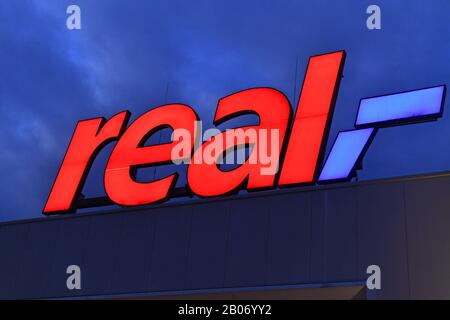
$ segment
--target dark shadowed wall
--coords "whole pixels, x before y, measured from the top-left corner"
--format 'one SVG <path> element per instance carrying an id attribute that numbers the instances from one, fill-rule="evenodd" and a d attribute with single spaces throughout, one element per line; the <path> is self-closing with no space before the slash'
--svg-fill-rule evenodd
<path id="1" fill-rule="evenodd" d="M 281 190 L 209 200 L 192 200 L 181 203 L 161 205 L 152 207 L 39 219 L 0 224 L 0 298 L 34 298 L 119 295 L 131 296 L 178 291 L 198 290 L 202 292 L 257 287 L 365 282 L 367 265 L 375 264 L 381 267 L 382 289 L 368 295 L 375 298 L 450 298 L 450 173 L 438 175 Z M 71 291 L 66 288 L 66 267 L 73 264 L 81 266 L 82 289 Z"/>

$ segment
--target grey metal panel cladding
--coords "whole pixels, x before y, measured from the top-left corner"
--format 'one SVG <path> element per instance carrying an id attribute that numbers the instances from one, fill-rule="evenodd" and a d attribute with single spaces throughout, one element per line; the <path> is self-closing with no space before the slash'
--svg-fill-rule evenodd
<path id="1" fill-rule="evenodd" d="M 0 298 L 34 298 L 128 294 L 171 290 L 202 289 L 337 282 L 365 280 L 367 265 L 378 264 L 382 272 L 382 290 L 371 295 L 377 298 L 450 298 L 450 240 L 450 176 L 415 179 L 402 179 L 372 183 L 352 183 L 329 187 L 296 189 L 257 193 L 251 195 L 153 206 L 148 208 L 128 209 L 118 212 L 110 212 L 0 224 Z M 80 265 L 82 272 L 82 291 L 69 291 L 66 287 L 66 267 L 72 264 Z"/>
<path id="2" fill-rule="evenodd" d="M 151 261 L 151 256 L 154 240 L 157 216 L 154 211 L 152 214 L 143 214 L 140 212 L 131 212 L 123 215 L 122 228 L 119 241 L 115 249 L 115 267 L 113 276 L 111 280 L 111 291 L 121 294 L 132 292 L 144 292 L 148 290 L 149 274 L 149 268 Z M 127 273 L 127 277 L 122 276 Z"/>
<path id="3" fill-rule="evenodd" d="M 190 289 L 199 289 L 223 287 L 224 286 L 227 251 L 228 240 L 229 236 L 230 210 L 230 202 L 213 202 L 215 203 L 204 204 L 193 206 L 187 268 L 186 273 L 186 287 Z"/>
<path id="4" fill-rule="evenodd" d="M 180 206 L 174 207 L 169 210 L 160 209 L 156 210 L 157 220 L 155 227 L 155 233 L 149 268 L 149 274 L 148 291 L 181 290 L 186 289 L 186 275 L 192 212 L 192 206 Z M 125 278 L 128 273 L 124 273 Z"/>
<path id="5" fill-rule="evenodd" d="M 311 193 L 311 235 L 309 267 L 310 271 L 310 276 L 309 283 L 323 283 L 326 281 L 325 276 L 325 269 L 326 259 L 325 254 L 326 250 L 326 232 L 325 228 L 326 224 L 326 201 L 327 191 L 316 191 Z"/>
<path id="6" fill-rule="evenodd" d="M 0 298 L 2 299 L 18 297 L 20 293 L 16 291 L 15 282 L 18 276 L 18 267 L 25 262 L 25 252 L 28 228 L 29 224 L 19 224 L 0 227 Z"/>
<path id="7" fill-rule="evenodd" d="M 361 186 L 356 189 L 358 232 L 358 268 L 357 272 L 360 278 L 366 277 L 366 267 L 373 264 L 380 266 L 382 274 L 382 291 L 373 291 L 378 297 L 388 299 L 394 298 L 399 299 L 409 299 L 407 243 L 405 206 L 404 195 L 404 184 L 400 183 Z"/>
<path id="8" fill-rule="evenodd" d="M 268 248 L 266 284 L 271 285 L 277 285 L 297 283 L 306 283 L 310 282 L 310 269 L 311 241 L 312 232 L 311 227 L 312 212 L 311 203 L 311 192 L 298 194 L 298 193 L 270 197 L 270 212 L 269 221 Z"/>
<path id="9" fill-rule="evenodd" d="M 52 259 L 48 260 L 43 257 L 37 262 L 42 265 L 47 272 L 41 276 L 47 285 L 40 287 L 31 281 L 30 286 L 36 286 L 43 293 L 32 297 L 56 297 L 63 296 L 84 295 L 80 292 L 67 291 L 66 282 L 67 277 L 66 270 L 69 265 L 78 264 L 83 270 L 85 265 L 84 260 L 84 254 L 91 248 L 88 239 L 90 228 L 91 216 L 82 217 L 80 216 L 67 219 L 45 222 L 47 224 L 58 225 L 58 230 L 54 243 L 48 247 L 37 246 L 43 254 L 52 249 L 54 250 Z M 30 244 L 41 242 L 40 237 L 45 235 L 38 235 L 30 240 Z M 30 297 L 27 292 L 30 290 L 25 290 L 20 297 Z M 38 223 L 28 223 L 30 229 L 35 228 Z"/>
<path id="10" fill-rule="evenodd" d="M 450 299 L 450 198 L 449 194 L 450 186 L 450 181 L 448 177 L 428 179 L 423 181 L 413 181 L 406 183 L 405 188 L 406 201 L 407 223 L 411 297 L 422 299 Z"/>
<path id="11" fill-rule="evenodd" d="M 268 256 L 267 255 L 269 220 L 269 204 L 267 198 L 260 198 L 257 200 L 253 199 L 240 199 L 232 202 L 230 209 L 229 237 L 227 249 L 227 254 L 225 278 L 225 287 L 251 286 L 264 285 L 267 267 Z"/>
<path id="12" fill-rule="evenodd" d="M 25 295 L 25 297 L 36 297 L 45 296 L 49 294 L 47 286 L 47 279 L 48 269 L 51 265 L 55 255 L 55 249 L 59 232 L 60 223 L 42 222 L 34 225 L 29 225 L 28 228 L 25 247 L 23 253 L 19 255 L 22 259 L 20 264 L 16 266 L 17 275 L 14 284 L 14 291 L 19 296 Z M 64 273 L 64 268 L 60 273 Z M 41 263 L 45 261 L 49 263 Z"/>
<path id="13" fill-rule="evenodd" d="M 110 292 L 111 288 L 111 279 L 113 279 L 116 264 L 118 259 L 116 249 L 119 244 L 122 228 L 123 215 L 118 214 L 113 214 L 109 216 L 90 217 L 90 221 L 88 236 L 84 238 L 86 241 L 86 246 L 83 255 L 83 260 L 78 263 L 76 261 L 71 264 L 80 265 L 83 277 L 83 283 L 82 281 L 83 290 L 87 295 L 104 294 Z"/>
<path id="14" fill-rule="evenodd" d="M 324 264 L 325 272 L 325 282 L 353 281 L 357 280 L 357 255 L 356 251 L 357 245 L 357 230 L 356 225 L 357 221 L 355 188 L 344 188 L 340 189 L 327 190 L 325 197 L 325 203 L 326 213 L 324 230 L 325 242 L 325 260 Z"/>

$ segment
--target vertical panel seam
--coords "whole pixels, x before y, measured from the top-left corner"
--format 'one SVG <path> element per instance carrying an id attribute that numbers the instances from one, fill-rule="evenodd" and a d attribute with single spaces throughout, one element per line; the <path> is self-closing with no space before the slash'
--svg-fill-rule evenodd
<path id="1" fill-rule="evenodd" d="M 184 269 L 183 282 L 184 282 L 183 286 L 185 289 L 188 288 L 188 277 L 189 259 L 191 247 L 192 229 L 192 223 L 194 211 L 194 207 L 192 206 L 191 205 L 190 209 L 187 214 L 187 219 L 189 219 L 188 224 L 189 225 L 188 230 L 187 248 L 186 251 L 184 265 Z"/>
<path id="2" fill-rule="evenodd" d="M 359 252 L 360 240 L 359 223 L 360 219 L 359 218 L 359 188 L 354 188 L 353 191 L 353 195 L 355 199 L 354 205 L 355 205 L 355 223 L 356 231 L 355 229 L 356 235 L 355 248 L 356 260 L 355 273 L 359 278 L 359 273 L 360 259 Z"/>
<path id="3" fill-rule="evenodd" d="M 322 281 L 327 283 L 328 279 L 328 270 L 327 265 L 328 261 L 327 257 L 328 253 L 328 236 L 327 238 L 328 231 L 327 233 L 328 225 L 328 190 L 326 190 L 325 193 L 324 214 L 323 235 L 323 264 L 323 276 Z"/>
<path id="4" fill-rule="evenodd" d="M 113 262 L 113 264 L 111 272 L 111 276 L 108 280 L 108 291 L 112 291 L 114 282 L 117 277 L 118 273 L 118 262 L 120 258 L 117 254 L 116 250 L 113 254 L 112 264 Z M 117 238 L 113 240 L 119 243 L 121 243 L 125 234 L 125 229 L 124 224 L 125 226 L 126 215 L 122 215 L 120 221 L 120 229 Z"/>
<path id="5" fill-rule="evenodd" d="M 310 218 L 309 225 L 310 225 L 309 230 L 309 243 L 308 262 L 308 281 L 312 283 L 312 255 L 313 235 L 313 199 L 312 193 L 308 193 Z"/>
<path id="6" fill-rule="evenodd" d="M 55 272 L 56 256 L 57 245 L 58 245 L 61 234 L 62 225 L 64 225 L 62 223 L 58 223 L 57 233 L 55 239 L 56 237 L 56 241 L 54 241 L 53 246 L 53 251 L 52 256 L 51 263 L 49 267 L 52 273 Z M 46 294 L 44 293 L 45 296 L 51 296 L 52 289 L 55 289 L 56 291 L 56 287 L 54 288 L 47 286 L 45 289 L 47 293 Z M 49 282 L 52 283 L 54 282 Z"/>
<path id="7" fill-rule="evenodd" d="M 227 224 L 226 229 L 227 229 L 225 246 L 224 261 L 224 265 L 222 281 L 222 287 L 225 287 L 227 271 L 228 265 L 229 245 L 231 229 L 231 215 L 232 213 L 230 208 L 233 206 L 229 203 L 227 203 L 225 207 L 226 207 L 227 220 Z"/>
<path id="8" fill-rule="evenodd" d="M 152 271 L 154 256 L 155 247 L 156 235 L 157 234 L 160 217 L 161 212 L 158 212 L 154 219 L 154 223 L 152 239 L 151 247 L 149 255 L 149 261 L 147 273 L 147 291 L 151 292 L 151 287 L 153 278 Z"/>
<path id="9" fill-rule="evenodd" d="M 267 229 L 266 246 L 265 251 L 266 253 L 264 279 L 264 284 L 267 285 L 268 283 L 269 262 L 270 257 L 269 256 L 269 250 L 271 238 L 271 230 L 270 226 L 271 222 L 271 215 L 272 211 L 270 205 L 267 205 L 267 216 L 268 214 L 267 221 Z M 273 201 L 271 197 L 270 199 L 265 201 L 269 202 Z"/>
<path id="10" fill-rule="evenodd" d="M 405 233 L 406 249 L 405 247 L 406 253 L 407 274 L 408 284 L 408 298 L 411 299 L 411 281 L 410 272 L 409 251 L 408 230 L 407 208 L 406 195 L 406 183 L 403 183 L 403 209 L 405 228 Z"/>
<path id="11" fill-rule="evenodd" d="M 25 254 L 25 258 L 28 251 L 28 245 L 30 229 L 30 225 L 28 223 L 26 226 L 25 236 L 25 240 L 24 244 L 23 253 Z M 22 271 L 21 264 L 20 266 L 16 268 L 14 275 L 13 286 L 11 289 L 16 288 L 20 273 Z M 16 254 L 15 259 L 18 261 L 17 255 Z M 20 297 L 20 293 L 18 293 L 18 297 Z"/>

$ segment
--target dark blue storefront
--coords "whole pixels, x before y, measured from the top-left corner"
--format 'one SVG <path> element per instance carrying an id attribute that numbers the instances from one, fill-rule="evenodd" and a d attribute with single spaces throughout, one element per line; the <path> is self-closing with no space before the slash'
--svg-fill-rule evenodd
<path id="1" fill-rule="evenodd" d="M 411 298 L 450 298 L 450 173 L 395 179 L 270 191 L 210 200 L 190 200 L 146 207 L 5 223 L 0 224 L 0 298 L 167 298 L 186 294 L 190 297 L 255 298 Z M 367 265 L 380 265 L 382 290 L 364 290 Z M 66 267 L 75 264 L 81 267 L 81 290 L 68 290 L 66 286 Z M 307 288 L 330 289 L 353 288 L 350 294 L 316 295 Z M 270 296 L 264 292 L 276 292 Z"/>

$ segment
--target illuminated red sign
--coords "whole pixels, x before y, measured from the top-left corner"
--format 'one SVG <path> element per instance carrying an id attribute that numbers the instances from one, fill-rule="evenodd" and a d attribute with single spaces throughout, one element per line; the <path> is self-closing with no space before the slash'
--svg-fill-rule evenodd
<path id="1" fill-rule="evenodd" d="M 293 117 L 290 103 L 284 94 L 274 88 L 254 88 L 234 93 L 219 100 L 214 118 L 214 125 L 218 126 L 228 120 L 246 114 L 256 114 L 259 119 L 258 125 L 246 126 L 219 133 L 207 139 L 199 146 L 194 145 L 201 133 L 198 124 L 199 118 L 191 107 L 181 104 L 169 104 L 152 109 L 138 118 L 127 127 L 130 113 L 126 111 L 119 113 L 107 120 L 100 118 L 79 121 L 77 125 L 44 209 L 44 214 L 60 213 L 73 211 L 91 165 L 99 151 L 110 142 L 117 141 L 107 163 L 104 178 L 105 193 L 113 203 L 124 206 L 135 206 L 163 201 L 171 197 L 179 174 L 175 173 L 158 180 L 147 182 L 136 182 L 135 173 L 138 168 L 178 162 L 187 164 L 187 187 L 194 196 L 213 197 L 228 194 L 243 188 L 250 191 L 284 186 L 343 180 L 350 178 L 378 128 L 388 124 L 431 119 L 441 116 L 445 92 L 445 85 L 410 92 L 365 99 L 361 100 L 356 126 L 356 130 L 340 132 L 322 169 L 321 164 L 345 60 L 345 51 L 339 51 L 310 58 L 295 115 Z M 251 155 L 236 168 L 224 171 L 218 164 L 225 154 L 243 146 L 252 147 Z M 184 133 L 170 142 L 157 145 L 144 145 L 148 138 L 163 128 L 171 128 L 175 133 Z M 256 157 L 257 149 L 272 155 L 271 171 L 265 162 Z M 383 113 L 372 111 L 376 106 L 389 104 L 393 107 Z M 210 161 L 198 161 L 208 153 Z M 407 113 L 414 109 L 414 116 Z M 234 134 L 230 140 L 229 132 Z M 178 148 L 184 152 L 177 153 Z"/>

